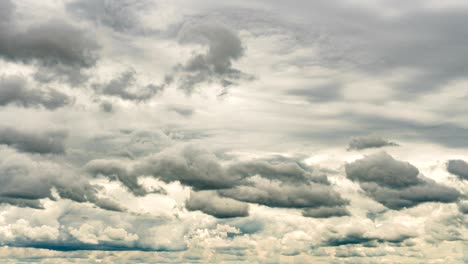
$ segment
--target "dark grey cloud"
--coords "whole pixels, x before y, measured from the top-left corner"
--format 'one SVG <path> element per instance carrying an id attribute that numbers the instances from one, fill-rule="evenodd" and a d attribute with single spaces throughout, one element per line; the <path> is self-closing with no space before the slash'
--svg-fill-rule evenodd
<path id="1" fill-rule="evenodd" d="M 414 237 L 407 234 L 397 234 L 391 237 L 385 237 L 376 235 L 368 234 L 364 232 L 360 231 L 355 231 L 353 232 L 349 232 L 345 234 L 338 235 L 334 235 L 327 239 L 323 244 L 325 246 L 329 246 L 336 247 L 346 245 L 352 245 L 361 244 L 365 246 L 371 247 L 375 247 L 379 243 L 390 243 L 398 245 L 408 239 Z"/>
<path id="2" fill-rule="evenodd" d="M 147 158 L 135 167 L 134 173 L 138 175 L 151 175 L 165 182 L 170 182 L 179 181 L 181 184 L 193 187 L 196 190 L 210 190 L 228 188 L 236 185 L 242 179 L 239 177 L 233 177 L 225 173 L 223 167 L 212 153 L 194 146 L 189 146 L 179 149 L 164 151 Z"/>
<path id="3" fill-rule="evenodd" d="M 365 158 L 356 161 L 352 163 L 346 164 L 346 173 L 348 178 L 354 181 L 361 182 L 375 183 L 381 186 L 398 189 L 400 188 L 404 188 L 422 183 L 421 179 L 418 177 L 419 171 L 418 169 L 409 163 L 396 160 L 391 156 L 385 152 L 380 152 L 375 154 L 366 156 Z"/>
<path id="4" fill-rule="evenodd" d="M 21 155 L 11 154 L 3 157 L 0 161 L 0 201 L 14 205 L 24 207 L 43 208 L 38 199 L 48 198 L 55 201 L 57 198 L 54 194 L 54 189 L 60 198 L 67 199 L 80 203 L 90 202 L 101 208 L 108 210 L 121 211 L 122 209 L 118 204 L 107 199 L 97 198 L 98 188 L 88 183 L 87 178 L 80 177 L 56 164 L 49 162 L 38 162 Z"/>
<path id="5" fill-rule="evenodd" d="M 186 208 L 191 211 L 195 211 L 198 210 L 218 218 L 244 217 L 249 215 L 249 208 L 248 204 L 244 203 L 231 199 L 218 196 L 216 192 L 210 191 L 204 191 L 200 192 L 191 192 L 190 197 L 186 202 Z"/>
<path id="6" fill-rule="evenodd" d="M 432 182 L 428 182 L 402 189 L 395 189 L 383 187 L 372 183 L 360 183 L 361 187 L 365 192 L 369 196 L 378 202 L 391 209 L 397 210 L 412 207 L 422 203 L 429 202 L 451 203 L 456 201 L 460 198 L 460 194 L 456 189 Z"/>
<path id="7" fill-rule="evenodd" d="M 35 200 L 19 198 L 4 197 L 0 197 L 0 204 L 7 204 L 19 207 L 26 207 L 38 209 L 43 209 L 43 207 L 40 201 L 39 200 Z"/>
<path id="8" fill-rule="evenodd" d="M 302 215 L 306 217 L 319 218 L 325 218 L 336 217 L 349 216 L 351 215 L 349 211 L 344 207 L 320 207 L 318 208 L 312 208 L 304 209 L 302 213 Z"/>
<path id="9" fill-rule="evenodd" d="M 107 160 L 93 160 L 86 164 L 85 169 L 87 172 L 95 176 L 101 175 L 120 182 L 130 191 L 137 196 L 143 196 L 148 193 L 138 182 L 137 176 L 130 173 L 128 168 L 119 161 Z"/>
<path id="10" fill-rule="evenodd" d="M 458 208 L 460 212 L 464 214 L 468 214 L 468 201 L 460 201 L 458 204 Z"/>
<path id="11" fill-rule="evenodd" d="M 93 84 L 96 91 L 102 94 L 111 96 L 115 96 L 125 100 L 143 101 L 151 99 L 154 95 L 162 91 L 165 88 L 162 86 L 158 86 L 153 84 L 143 85 L 138 84 L 135 76 L 136 72 L 133 70 L 127 70 L 119 76 L 105 84 Z"/>
<path id="12" fill-rule="evenodd" d="M 228 173 L 231 175 L 239 175 L 243 178 L 258 176 L 272 180 L 277 180 L 296 184 L 314 182 L 328 184 L 328 180 L 325 174 L 319 172 L 299 161 L 284 159 L 258 159 L 244 162 L 237 162 L 231 165 L 228 169 Z"/>
<path id="13" fill-rule="evenodd" d="M 45 76 L 61 76 L 66 80 L 72 82 L 78 80 L 77 76 L 81 75 L 81 69 L 93 66 L 96 62 L 99 47 L 96 42 L 87 32 L 76 27 L 64 21 L 52 20 L 42 24 L 35 24 L 25 29 L 21 29 L 17 24 L 13 15 L 15 8 L 11 1 L 7 0 L 2 3 L 7 7 L 3 12 L 8 13 L 2 21 L 0 25 L 0 57 L 11 61 L 27 63 L 37 63 L 41 66 L 40 71 L 51 71 L 53 74 L 44 74 L 38 71 L 39 80 L 46 80 Z"/>
<path id="14" fill-rule="evenodd" d="M 457 176 L 461 179 L 464 180 L 468 180 L 468 163 L 462 160 L 449 160 L 447 164 L 447 171 Z"/>
<path id="15" fill-rule="evenodd" d="M 168 82 L 178 78 L 178 87 L 188 94 L 192 93 L 199 84 L 215 82 L 220 84 L 225 87 L 235 84 L 240 80 L 251 79 L 251 76 L 237 69 L 233 68 L 232 63 L 242 57 L 244 53 L 244 49 L 240 38 L 233 32 L 227 28 L 219 25 L 211 25 L 198 23 L 194 24 L 187 23 L 182 26 L 178 32 L 178 37 L 181 44 L 197 44 L 206 45 L 208 49 L 206 53 L 196 54 L 184 64 L 180 64 L 175 67 L 174 73 L 166 77 Z"/>
<path id="16" fill-rule="evenodd" d="M 367 156 L 360 160 L 346 164 L 345 168 L 347 177 L 353 181 L 358 182 L 361 187 L 368 196 L 389 208 L 397 210 L 415 206 L 421 203 L 428 202 L 436 202 L 449 203 L 457 201 L 461 194 L 455 189 L 437 183 L 419 174 L 418 169 L 409 163 L 396 160 L 385 152 L 381 152 Z"/>
<path id="17" fill-rule="evenodd" d="M 23 107 L 42 107 L 53 110 L 73 103 L 74 99 L 61 92 L 54 89 L 37 89 L 29 88 L 26 80 L 20 76 L 2 76 L 0 79 L 0 106 L 3 106 L 11 104 L 17 105 Z"/>
<path id="18" fill-rule="evenodd" d="M 360 150 L 370 148 L 378 148 L 388 146 L 399 146 L 398 144 L 376 136 L 367 136 L 365 137 L 361 137 L 353 138 L 349 143 L 348 150 Z"/>
<path id="19" fill-rule="evenodd" d="M 61 154 L 65 152 L 65 141 L 67 134 L 62 131 L 39 133 L 26 132 L 6 127 L 0 127 L 0 144 L 7 145 L 18 150 L 18 151 L 42 154 Z"/>
<path id="20" fill-rule="evenodd" d="M 97 160 L 89 162 L 86 167 L 87 171 L 94 175 L 101 175 L 120 182 L 136 195 L 146 195 L 146 191 L 138 183 L 138 178 L 144 176 L 151 176 L 166 182 L 179 182 L 183 185 L 192 187 L 194 191 L 209 190 L 217 191 L 223 198 L 217 198 L 218 203 L 212 198 L 213 204 L 208 204 L 208 192 L 199 195 L 195 193 L 193 199 L 189 200 L 188 205 L 189 210 L 200 210 L 206 213 L 213 215 L 218 211 L 217 217 L 222 217 L 222 209 L 228 214 L 227 208 L 221 208 L 220 204 L 225 203 L 233 204 L 232 206 L 245 208 L 236 201 L 261 204 L 272 207 L 297 208 L 337 207 L 347 205 L 348 201 L 344 199 L 330 187 L 327 177 L 320 172 L 316 173 L 305 165 L 285 158 L 268 159 L 245 162 L 232 161 L 229 165 L 222 164 L 216 155 L 193 145 L 187 145 L 168 149 L 135 162 L 132 166 L 127 166 L 116 160 Z M 231 199 L 238 200 L 231 203 Z"/>
<path id="21" fill-rule="evenodd" d="M 236 187 L 229 189 L 219 190 L 219 193 L 223 196 L 245 202 L 261 204 L 271 207 L 290 208 L 306 208 L 329 207 L 333 207 L 347 205 L 348 201 L 344 199 L 336 192 L 326 185 L 313 183 L 296 185 L 282 184 L 278 182 L 262 181 L 257 184 L 236 186 Z"/>

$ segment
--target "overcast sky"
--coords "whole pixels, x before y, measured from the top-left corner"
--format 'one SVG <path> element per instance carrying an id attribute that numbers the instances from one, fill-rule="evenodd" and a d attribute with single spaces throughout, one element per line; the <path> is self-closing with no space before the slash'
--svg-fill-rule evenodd
<path id="1" fill-rule="evenodd" d="M 468 261 L 468 28 L 468 2 L 460 0 L 373 0 L 255 1 L 177 0 L 0 0 L 0 263 L 442 263 L 462 263 Z"/>

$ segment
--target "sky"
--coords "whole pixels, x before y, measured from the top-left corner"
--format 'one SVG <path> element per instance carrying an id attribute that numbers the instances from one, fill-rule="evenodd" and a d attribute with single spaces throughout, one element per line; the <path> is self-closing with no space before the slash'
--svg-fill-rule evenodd
<path id="1" fill-rule="evenodd" d="M 468 33 L 468 3 L 460 0 L 372 0 L 257 1 L 171 0 L 0 0 L 0 263 L 466 263 L 468 259 Z"/>

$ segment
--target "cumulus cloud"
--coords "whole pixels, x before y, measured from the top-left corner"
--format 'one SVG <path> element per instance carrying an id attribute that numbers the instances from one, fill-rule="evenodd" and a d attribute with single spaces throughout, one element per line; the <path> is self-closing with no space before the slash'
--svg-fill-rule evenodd
<path id="1" fill-rule="evenodd" d="M 152 84 L 144 85 L 139 85 L 135 76 L 136 72 L 133 70 L 127 70 L 119 76 L 105 84 L 95 84 L 94 87 L 98 92 L 105 95 L 114 96 L 118 97 L 125 100 L 142 101 L 151 99 L 153 96 L 163 90 L 164 86 L 157 86 Z"/>
<path id="2" fill-rule="evenodd" d="M 35 89 L 29 88 L 26 80 L 19 76 L 2 76 L 0 79 L 0 106 L 10 105 L 11 104 L 23 107 L 42 107 L 53 110 L 73 103 L 73 99 L 67 95 L 54 89 Z"/>
<path id="3" fill-rule="evenodd" d="M 355 245 L 360 244 L 369 247 L 375 247 L 382 243 L 387 243 L 398 246 L 407 240 L 416 236 L 417 234 L 414 229 L 409 226 L 399 223 L 391 223 L 391 225 L 375 225 L 370 219 L 351 219 L 351 220 L 339 223 L 339 224 L 327 227 L 330 232 L 327 232 L 321 244 L 324 246 L 330 246 L 337 247 L 347 245 Z"/>
<path id="4" fill-rule="evenodd" d="M 64 131 L 48 132 L 44 133 L 38 132 L 37 133 L 21 131 L 14 128 L 0 127 L 0 144 L 7 145 L 19 151 L 26 152 L 42 154 L 61 154 L 65 152 L 65 140 L 67 135 Z"/>
<path id="5" fill-rule="evenodd" d="M 7 14 L 0 23 L 0 57 L 16 62 L 31 63 L 36 63 L 53 72 L 52 76 L 63 75 L 70 82 L 78 81 L 80 78 L 80 72 L 82 68 L 88 68 L 94 65 L 97 59 L 97 52 L 99 47 L 94 39 L 84 31 L 64 21 L 52 20 L 42 24 L 36 24 L 25 29 L 21 29 L 17 24 L 13 15 L 15 7 L 10 0 L 6 0 L 2 5 L 6 7 L 3 12 Z M 38 79 L 46 79 L 42 72 L 38 74 L 44 76 Z"/>
<path id="6" fill-rule="evenodd" d="M 447 171 L 455 175 L 461 179 L 462 180 L 468 180 L 468 163 L 462 160 L 449 160 L 447 164 Z"/>
<path id="7" fill-rule="evenodd" d="M 391 156 L 383 151 L 363 158 L 354 162 L 345 165 L 346 174 L 349 179 L 358 183 L 367 195 L 389 208 L 398 210 L 403 208 L 412 207 L 425 202 L 435 202 L 448 203 L 457 201 L 460 196 L 459 192 L 453 188 L 442 185 L 420 175 L 418 169 L 409 163 L 396 160 Z"/>
<path id="8" fill-rule="evenodd" d="M 361 137 L 353 138 L 349 143 L 348 150 L 360 150 L 370 148 L 378 148 L 388 146 L 399 146 L 398 144 L 376 136 L 368 136 L 366 137 Z"/>
<path id="9" fill-rule="evenodd" d="M 193 24 L 184 24 L 178 33 L 180 43 L 185 44 L 196 44 L 207 45 L 207 52 L 194 55 L 189 61 L 184 64 L 180 64 L 175 67 L 174 74 L 167 77 L 169 81 L 179 77 L 179 88 L 188 94 L 192 93 L 199 84 L 215 82 L 220 84 L 224 87 L 230 86 L 240 80 L 253 78 L 237 69 L 233 68 L 232 63 L 242 57 L 244 53 L 244 49 L 240 38 L 233 32 L 227 28 L 219 25 L 207 25 L 197 23 Z"/>
<path id="10" fill-rule="evenodd" d="M 246 203 L 239 202 L 235 200 L 218 196 L 216 192 L 210 191 L 203 191 L 199 192 L 191 192 L 190 197 L 186 202 L 186 208 L 191 211 L 195 211 L 198 210 L 218 218 L 244 217 L 249 215 L 248 211 L 249 207 Z"/>

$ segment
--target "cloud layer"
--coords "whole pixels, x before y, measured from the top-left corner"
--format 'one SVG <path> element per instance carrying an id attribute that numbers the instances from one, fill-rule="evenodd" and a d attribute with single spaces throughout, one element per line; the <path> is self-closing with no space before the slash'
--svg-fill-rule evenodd
<path id="1" fill-rule="evenodd" d="M 466 61 L 468 5 L 458 1 L 333 1 L 222 1 L 88 0 L 46 1 L 0 0 L 0 217 L 0 263 L 347 263 L 463 263 L 467 233 L 468 125 Z"/>

